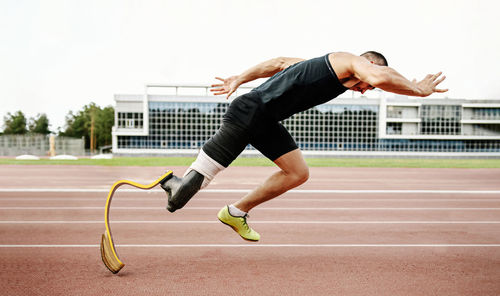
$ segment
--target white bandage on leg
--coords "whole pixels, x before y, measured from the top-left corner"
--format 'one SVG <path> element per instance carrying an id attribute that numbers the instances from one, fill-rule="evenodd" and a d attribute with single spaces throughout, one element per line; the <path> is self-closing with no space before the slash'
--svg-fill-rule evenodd
<path id="1" fill-rule="evenodd" d="M 184 175 L 185 176 L 192 170 L 196 171 L 204 176 L 204 180 L 203 181 L 200 189 L 202 189 L 208 185 L 212 180 L 216 174 L 225 169 L 226 168 L 211 158 L 201 149 L 199 155 L 198 153 L 197 159 L 193 162 Z"/>

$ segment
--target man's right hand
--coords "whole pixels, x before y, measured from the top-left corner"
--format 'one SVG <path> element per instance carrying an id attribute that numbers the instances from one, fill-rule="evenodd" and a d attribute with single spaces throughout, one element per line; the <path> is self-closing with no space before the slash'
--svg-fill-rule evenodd
<path id="1" fill-rule="evenodd" d="M 431 94 L 436 92 L 441 93 L 447 92 L 449 90 L 447 89 L 440 89 L 436 88 L 446 77 L 447 76 L 443 76 L 439 79 L 437 79 L 441 76 L 442 72 L 440 72 L 433 75 L 432 74 L 428 74 L 424 79 L 417 83 L 415 80 L 412 81 L 417 87 L 421 92 L 421 96 L 424 97 L 431 95 Z"/>
<path id="2" fill-rule="evenodd" d="M 225 79 L 218 77 L 214 77 L 218 80 L 222 81 L 224 83 L 218 84 L 213 84 L 211 85 L 212 89 L 209 90 L 215 94 L 213 95 L 220 95 L 227 94 L 226 98 L 227 100 L 230 96 L 230 95 L 234 93 L 239 86 L 240 84 L 238 81 L 238 76 L 236 75 L 237 76 L 232 76 Z"/>

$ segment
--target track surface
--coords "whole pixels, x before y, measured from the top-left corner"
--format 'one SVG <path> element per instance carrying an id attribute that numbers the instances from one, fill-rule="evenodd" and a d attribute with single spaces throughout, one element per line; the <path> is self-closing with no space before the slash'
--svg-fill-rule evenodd
<path id="1" fill-rule="evenodd" d="M 113 183 L 120 179 L 128 179 L 142 183 L 149 183 L 165 172 L 165 168 L 72 166 L 0 166 L 0 295 L 500 295 L 500 169 L 377 169 L 355 168 L 311 168 L 311 178 L 306 184 L 253 210 L 248 223 L 263 235 L 259 243 L 244 242 L 230 229 L 217 221 L 216 214 L 221 207 L 238 199 L 243 195 L 242 189 L 251 189 L 277 169 L 266 167 L 249 168 L 231 167 L 219 175 L 206 191 L 199 193 L 184 209 L 172 214 L 166 212 L 164 192 L 156 191 L 127 191 L 125 185 L 115 193 L 111 209 L 111 225 L 119 256 L 126 265 L 118 275 L 112 275 L 101 262 L 98 244 L 104 229 L 104 208 L 107 192 Z M 173 167 L 175 173 L 182 174 L 185 168 Z"/>

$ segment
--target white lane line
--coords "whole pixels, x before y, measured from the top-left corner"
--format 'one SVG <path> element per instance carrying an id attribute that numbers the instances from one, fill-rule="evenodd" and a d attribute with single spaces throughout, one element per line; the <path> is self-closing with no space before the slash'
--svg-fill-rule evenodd
<path id="1" fill-rule="evenodd" d="M 439 207 L 435 208 L 427 207 L 422 207 L 414 208 L 410 207 L 406 208 L 402 207 L 367 207 L 363 208 L 349 207 L 264 207 L 256 209 L 256 211 L 274 211 L 272 210 L 281 211 L 289 210 L 308 211 L 354 211 L 358 210 L 363 211 L 381 211 L 385 210 L 389 211 L 398 210 L 403 210 L 408 211 L 415 210 L 419 211 L 423 210 L 436 211 L 498 211 L 500 208 L 477 207 L 473 208 L 455 207 Z M 104 206 L 96 207 L 90 207 L 86 206 L 76 207 L 42 207 L 44 206 L 38 207 L 27 206 L 25 207 L 0 207 L 0 210 L 104 210 Z M 116 206 L 111 208 L 114 210 L 147 210 L 164 211 L 164 207 L 124 207 Z M 182 210 L 220 210 L 221 207 L 186 207 Z"/>
<path id="2" fill-rule="evenodd" d="M 399 194 L 404 193 L 408 194 L 412 193 L 425 194 L 500 194 L 500 190 L 330 190 L 324 189 L 326 190 L 291 190 L 286 193 L 309 194 L 378 194 L 382 193 L 387 194 Z M 95 192 L 108 192 L 109 189 L 90 188 L 84 189 L 86 188 L 0 188 L 0 192 L 80 192 L 84 193 Z M 206 193 L 248 193 L 253 189 L 204 189 L 199 192 Z M 119 192 L 144 192 L 144 190 L 136 189 L 120 189 Z M 163 190 L 154 189 L 149 192 L 164 192 Z"/>
<path id="3" fill-rule="evenodd" d="M 422 198 L 350 198 L 296 198 L 280 197 L 272 201 L 284 201 L 288 202 L 293 201 L 367 201 L 481 201 L 500 202 L 500 198 Z M 0 197 L 0 201 L 55 201 L 105 201 L 105 197 L 91 198 L 75 198 L 70 196 L 64 197 Z M 121 202 L 126 201 L 164 201 L 164 197 L 150 198 L 146 197 L 140 198 L 133 198 L 121 196 L 118 198 Z M 199 202 L 212 201 L 227 201 L 240 198 L 241 197 L 215 198 L 198 197 L 193 200 Z"/>
<path id="4" fill-rule="evenodd" d="M 324 248 L 365 247 L 369 247 L 382 248 L 387 247 L 394 248 L 400 247 L 404 248 L 408 247 L 413 248 L 423 247 L 427 248 L 438 247 L 500 247 L 500 244 L 269 244 L 249 243 L 247 244 L 154 244 L 119 244 L 115 247 L 124 248 L 203 248 L 281 248 L 285 247 L 294 248 Z M 99 245 L 95 244 L 55 244 L 51 245 L 47 244 L 19 244 L 17 245 L 0 245 L 0 248 L 99 248 Z"/>
<path id="5" fill-rule="evenodd" d="M 408 221 L 251 221 L 251 224 L 500 224 L 500 221 L 458 221 L 460 220 L 452 221 L 413 221 Z M 168 221 L 166 220 L 118 220 L 116 221 L 111 221 L 112 224 L 219 224 L 219 221 L 207 220 L 172 220 Z M 104 222 L 99 220 L 77 220 L 73 221 L 69 220 L 11 220 L 2 220 L 0 224 L 104 224 Z"/>

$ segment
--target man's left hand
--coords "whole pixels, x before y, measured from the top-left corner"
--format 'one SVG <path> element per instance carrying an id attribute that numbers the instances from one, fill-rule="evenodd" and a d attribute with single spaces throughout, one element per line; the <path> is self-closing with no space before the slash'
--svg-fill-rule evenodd
<path id="1" fill-rule="evenodd" d="M 218 80 L 222 81 L 224 83 L 217 84 L 213 84 L 211 85 L 212 89 L 209 90 L 215 94 L 213 95 L 220 95 L 227 94 L 226 98 L 229 99 L 230 95 L 234 93 L 239 86 L 240 85 L 237 80 L 239 76 L 232 76 L 225 79 L 218 77 L 214 77 Z"/>

